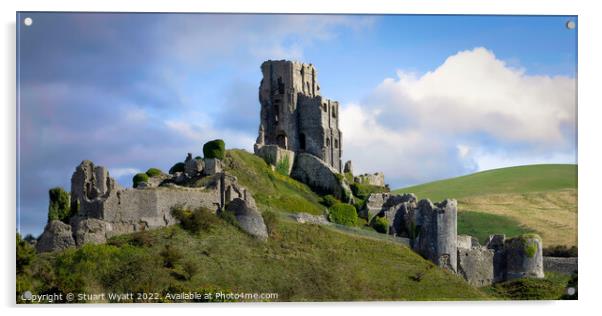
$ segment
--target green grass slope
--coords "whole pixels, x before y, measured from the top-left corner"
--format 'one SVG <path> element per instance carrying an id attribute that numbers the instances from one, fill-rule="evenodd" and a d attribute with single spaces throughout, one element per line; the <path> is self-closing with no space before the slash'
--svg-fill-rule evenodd
<path id="1" fill-rule="evenodd" d="M 221 219 L 196 235 L 177 226 L 115 237 L 105 245 L 86 245 L 79 249 L 69 249 L 61 252 L 38 255 L 22 269 L 26 272 L 17 275 L 17 297 L 27 289 L 35 293 L 110 293 L 136 292 L 159 293 L 146 301 L 152 302 L 167 301 L 167 293 L 195 292 L 278 293 L 277 301 L 331 301 L 414 300 L 477 300 L 491 298 L 459 277 L 436 267 L 406 247 L 394 243 L 348 235 L 317 225 L 301 224 L 280 220 L 275 225 L 268 242 L 259 242 Z M 95 298 L 89 301 L 106 302 L 107 298 Z"/>
<path id="2" fill-rule="evenodd" d="M 436 201 L 448 198 L 457 199 L 459 204 L 458 225 L 458 233 L 475 236 L 483 243 L 490 234 L 499 233 L 512 236 L 528 232 L 536 232 L 544 238 L 544 246 L 554 246 L 559 245 L 572 246 L 577 245 L 577 166 L 565 164 L 550 164 L 546 165 L 531 165 L 497 169 L 395 190 L 395 192 L 411 192 L 416 194 L 418 198 L 427 198 Z"/>
<path id="3" fill-rule="evenodd" d="M 308 186 L 289 177 L 281 174 L 274 170 L 261 158 L 243 150 L 234 149 L 226 151 L 226 156 L 224 162 L 226 171 L 236 176 L 239 182 L 244 186 L 250 190 L 260 209 L 291 213 L 303 212 L 318 215 L 322 215 L 326 208 L 319 203 L 320 197 L 312 191 Z"/>
<path id="4" fill-rule="evenodd" d="M 521 193 L 551 191 L 563 189 L 577 189 L 577 165 L 567 164 L 543 164 L 541 165 L 532 165 L 504 168 L 485 171 L 459 177 L 442 180 L 395 190 L 395 192 L 412 192 L 420 198 L 427 198 L 437 201 L 447 198 L 459 199 L 470 196 L 494 194 Z"/>

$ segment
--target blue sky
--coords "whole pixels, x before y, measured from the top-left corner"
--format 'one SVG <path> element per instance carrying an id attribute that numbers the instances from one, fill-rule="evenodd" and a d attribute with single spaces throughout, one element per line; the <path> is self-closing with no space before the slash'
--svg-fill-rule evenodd
<path id="1" fill-rule="evenodd" d="M 386 181 L 394 188 L 509 165 L 556 162 L 576 163 L 576 30 L 567 29 L 564 23 L 577 17 L 552 16 L 474 16 L 254 15 L 29 13 L 20 13 L 17 20 L 32 17 L 31 27 L 18 22 L 19 154 L 19 228 L 25 233 L 40 234 L 46 221 L 48 189 L 57 185 L 69 189 L 70 177 L 76 165 L 86 158 L 107 167 L 122 185 L 130 186 L 133 173 L 155 166 L 165 170 L 185 157 L 186 153 L 201 154 L 202 144 L 209 139 L 224 138 L 228 147 L 251 149 L 257 133 L 259 111 L 258 94 L 261 62 L 268 59 L 293 59 L 316 64 L 322 95 L 342 103 L 343 158 L 353 160 L 357 172 L 385 171 Z"/>

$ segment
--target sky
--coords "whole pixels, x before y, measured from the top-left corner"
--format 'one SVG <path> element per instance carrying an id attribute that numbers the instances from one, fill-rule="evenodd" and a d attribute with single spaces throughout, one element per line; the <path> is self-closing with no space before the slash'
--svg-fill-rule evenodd
<path id="1" fill-rule="evenodd" d="M 19 13 L 17 19 L 18 157 L 17 228 L 24 234 L 40 235 L 47 220 L 48 189 L 59 185 L 69 191 L 71 174 L 85 158 L 105 167 L 123 185 L 130 188 L 132 175 L 154 166 L 166 171 L 175 163 L 183 160 L 188 152 L 201 156 L 204 142 L 218 138 L 224 139 L 228 148 L 242 148 L 252 152 L 259 124 L 258 88 L 261 79 L 260 64 L 267 59 L 291 59 L 316 65 L 322 95 L 340 102 L 343 160 L 352 160 L 355 173 L 384 171 L 386 183 L 395 188 L 507 166 L 544 163 L 577 163 L 576 123 L 577 32 L 566 27 L 567 20 L 578 21 L 575 16 L 308 15 L 56 13 Z M 21 23 L 26 16 L 34 21 L 29 27 Z"/>

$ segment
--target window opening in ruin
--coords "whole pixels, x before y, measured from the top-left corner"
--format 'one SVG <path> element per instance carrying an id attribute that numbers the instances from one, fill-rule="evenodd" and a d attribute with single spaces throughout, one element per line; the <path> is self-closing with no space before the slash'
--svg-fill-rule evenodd
<path id="1" fill-rule="evenodd" d="M 284 94 L 284 84 L 282 80 L 282 77 L 279 77 L 277 81 L 278 87 L 278 93 L 280 94 Z"/>
<path id="2" fill-rule="evenodd" d="M 339 149 L 338 148 L 338 140 L 336 139 L 335 138 L 334 143 L 335 148 Z"/>
<path id="3" fill-rule="evenodd" d="M 277 136 L 277 145 L 282 148 L 284 149 L 288 149 L 287 146 L 287 138 L 286 134 L 282 133 Z"/>
<path id="4" fill-rule="evenodd" d="M 333 116 L 331 117 L 336 118 L 336 111 L 335 106 L 332 106 L 332 111 L 331 109 L 332 115 Z"/>
<path id="5" fill-rule="evenodd" d="M 274 118 L 275 122 L 278 122 L 279 120 L 279 108 L 278 104 L 274 104 Z"/>
<path id="6" fill-rule="evenodd" d="M 327 106 L 325 102 L 322 106 L 324 112 L 327 112 Z"/>
<path id="7" fill-rule="evenodd" d="M 328 137 L 326 140 L 326 146 L 329 147 L 330 145 L 330 140 Z"/>

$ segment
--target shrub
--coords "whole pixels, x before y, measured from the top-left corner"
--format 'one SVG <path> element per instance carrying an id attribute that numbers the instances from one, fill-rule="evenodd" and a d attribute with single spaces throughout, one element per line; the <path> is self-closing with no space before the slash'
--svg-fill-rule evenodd
<path id="1" fill-rule="evenodd" d="M 209 209 L 202 207 L 197 208 L 192 211 L 189 209 L 181 205 L 172 207 L 171 212 L 172 216 L 178 220 L 183 228 L 193 233 L 197 233 L 203 231 L 208 231 L 219 223 L 218 218 Z"/>
<path id="2" fill-rule="evenodd" d="M 277 162 L 276 167 L 276 171 L 281 174 L 287 176 L 289 175 L 289 171 L 290 165 L 289 157 L 288 155 L 284 155 L 284 157 Z"/>
<path id="3" fill-rule="evenodd" d="M 385 187 L 371 185 L 367 184 L 353 183 L 350 185 L 353 195 L 362 199 L 367 199 L 371 193 L 376 193 L 389 192 L 389 190 Z"/>
<path id="4" fill-rule="evenodd" d="M 137 173 L 133 178 L 133 186 L 134 188 L 138 186 L 140 184 L 138 183 L 146 182 L 149 180 L 149 176 L 145 173 Z"/>
<path id="5" fill-rule="evenodd" d="M 371 224 L 373 228 L 377 231 L 381 233 L 388 233 L 389 224 L 387 219 L 384 217 L 374 217 Z"/>
<path id="6" fill-rule="evenodd" d="M 563 245 L 559 245 L 557 246 L 553 246 L 544 248 L 543 251 L 543 256 L 558 257 L 577 257 L 578 255 L 578 248 L 575 246 L 568 247 Z"/>
<path id="7" fill-rule="evenodd" d="M 174 174 L 177 172 L 184 172 L 185 170 L 185 163 L 183 162 L 179 162 L 175 164 L 169 169 L 169 174 Z"/>
<path id="8" fill-rule="evenodd" d="M 179 261 L 182 257 L 182 255 L 180 251 L 176 248 L 171 246 L 172 245 L 167 244 L 164 249 L 160 252 L 160 255 L 163 259 L 163 263 L 164 267 L 169 268 L 174 268 L 175 266 Z"/>
<path id="9" fill-rule="evenodd" d="M 320 203 L 327 207 L 329 207 L 333 206 L 338 203 L 342 203 L 332 195 L 327 195 L 322 197 Z"/>
<path id="10" fill-rule="evenodd" d="M 203 153 L 205 158 L 210 158 L 208 159 L 216 158 L 222 160 L 224 159 L 225 151 L 225 145 L 224 141 L 220 139 L 216 139 L 208 142 L 204 144 L 203 149 Z"/>
<path id="11" fill-rule="evenodd" d="M 35 251 L 29 242 L 21 238 L 20 234 L 18 232 L 16 235 L 16 270 L 17 274 L 22 274 L 27 266 L 31 263 L 35 256 Z"/>
<path id="12" fill-rule="evenodd" d="M 156 168 L 149 168 L 146 172 L 146 174 L 150 177 L 154 177 L 158 176 L 162 174 L 162 171 L 160 169 Z"/>
<path id="13" fill-rule="evenodd" d="M 225 210 L 226 211 L 222 211 L 219 213 L 219 217 L 227 223 L 236 227 L 239 227 L 238 220 L 237 220 L 235 215 L 233 212 Z"/>
<path id="14" fill-rule="evenodd" d="M 202 160 L 203 158 L 201 156 L 197 156 L 193 159 L 198 160 Z"/>
<path id="15" fill-rule="evenodd" d="M 148 247 L 152 246 L 153 242 L 153 239 L 149 233 L 145 231 L 139 231 L 141 232 L 136 232 L 132 234 L 130 239 L 128 243 L 133 246 L 138 247 Z"/>
<path id="16" fill-rule="evenodd" d="M 329 220 L 332 222 L 344 225 L 353 226 L 356 224 L 358 218 L 356 208 L 352 205 L 339 202 L 329 208 Z"/>
<path id="17" fill-rule="evenodd" d="M 193 261 L 186 261 L 183 263 L 183 267 L 182 267 L 185 274 L 185 279 L 187 280 L 191 280 L 197 273 L 199 269 L 199 266 Z"/>
<path id="18" fill-rule="evenodd" d="M 275 228 L 278 222 L 278 218 L 276 213 L 272 211 L 267 211 L 267 210 L 263 212 L 262 211 L 262 216 L 267 229 L 268 234 L 271 235 L 275 230 Z"/>
<path id="19" fill-rule="evenodd" d="M 70 203 L 70 194 L 58 186 L 49 190 L 49 199 L 48 220 L 60 220 L 66 223 L 68 223 L 73 214 L 72 213 Z"/>

